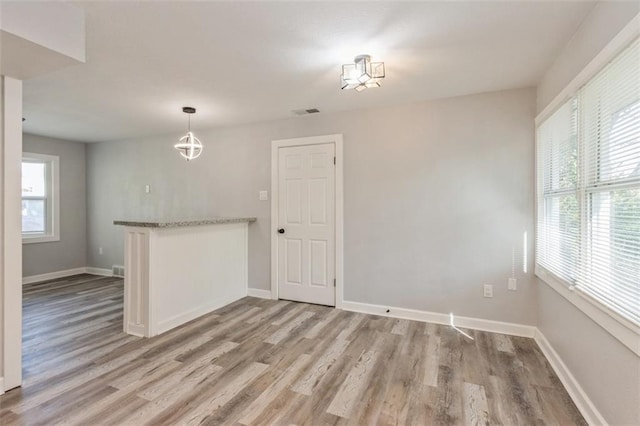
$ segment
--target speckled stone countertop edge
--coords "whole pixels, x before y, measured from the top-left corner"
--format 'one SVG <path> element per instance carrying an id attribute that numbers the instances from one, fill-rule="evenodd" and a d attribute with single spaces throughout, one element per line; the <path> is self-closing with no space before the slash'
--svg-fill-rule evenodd
<path id="1" fill-rule="evenodd" d="M 162 228 L 171 228 L 197 226 L 212 225 L 218 224 L 241 223 L 246 222 L 248 223 L 257 221 L 255 217 L 215 217 L 215 218 L 188 220 L 114 220 L 113 224 L 117 225 L 133 227 Z"/>

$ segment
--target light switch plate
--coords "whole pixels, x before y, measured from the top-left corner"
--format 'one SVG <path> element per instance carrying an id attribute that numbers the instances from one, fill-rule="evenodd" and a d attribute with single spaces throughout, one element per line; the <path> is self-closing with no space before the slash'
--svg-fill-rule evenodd
<path id="1" fill-rule="evenodd" d="M 262 201 L 267 201 L 268 199 L 268 191 L 264 190 L 260 191 L 259 192 L 259 200 Z"/>
<path id="2" fill-rule="evenodd" d="M 491 285 L 485 284 L 483 287 L 483 296 L 486 298 L 492 298 L 493 296 L 493 285 Z"/>
<path id="3" fill-rule="evenodd" d="M 513 291 L 517 290 L 517 279 L 515 278 L 509 278 L 508 283 L 508 290 L 512 290 Z"/>

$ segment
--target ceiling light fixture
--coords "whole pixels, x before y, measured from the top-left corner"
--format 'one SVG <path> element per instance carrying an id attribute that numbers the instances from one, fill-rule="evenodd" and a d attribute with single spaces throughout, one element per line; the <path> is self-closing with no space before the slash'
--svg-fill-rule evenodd
<path id="1" fill-rule="evenodd" d="M 371 57 L 368 55 L 360 55 L 355 57 L 353 64 L 344 64 L 342 67 L 342 76 L 341 74 L 342 89 L 354 89 L 359 92 L 368 88 L 381 87 L 380 80 L 385 77 L 384 62 L 371 62 Z"/>
<path id="2" fill-rule="evenodd" d="M 193 135 L 190 129 L 190 118 L 191 114 L 195 114 L 196 109 L 192 107 L 183 107 L 182 111 L 188 115 L 188 130 L 187 134 L 179 139 L 179 142 L 174 145 L 174 148 L 177 149 L 182 157 L 189 161 L 199 157 L 203 150 L 203 146 L 199 139 Z"/>

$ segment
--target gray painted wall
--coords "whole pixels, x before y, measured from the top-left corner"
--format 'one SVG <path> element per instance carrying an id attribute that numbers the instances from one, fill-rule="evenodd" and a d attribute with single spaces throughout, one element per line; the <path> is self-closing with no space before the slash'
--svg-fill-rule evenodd
<path id="1" fill-rule="evenodd" d="M 30 276 L 76 268 L 86 266 L 87 254 L 86 201 L 85 144 L 27 134 L 23 134 L 23 151 L 28 152 L 60 156 L 60 241 L 51 242 L 23 244 L 23 276 Z"/>
<path id="2" fill-rule="evenodd" d="M 258 190 L 270 189 L 270 141 L 276 139 L 342 133 L 345 141 L 345 300 L 409 308 L 527 324 L 536 324 L 536 292 L 531 273 L 522 273 L 522 233 L 533 233 L 533 119 L 535 112 L 535 94 L 533 89 L 522 89 L 339 114 L 310 116 L 259 124 L 202 131 L 206 124 L 192 119 L 194 130 L 206 146 L 202 157 L 188 164 L 172 147 L 179 134 L 88 145 L 87 150 L 88 190 L 89 266 L 106 268 L 123 263 L 123 230 L 112 225 L 113 219 L 161 216 L 192 217 L 213 215 L 256 216 L 259 220 L 250 226 L 249 286 L 268 290 L 270 277 L 270 202 L 258 201 Z M 519 291 L 506 291 L 515 247 Z M 494 299 L 482 298 L 482 284 L 495 284 Z M 344 96 L 375 96 L 369 92 L 362 94 L 348 93 Z M 151 184 L 152 193 L 144 194 L 144 184 Z"/>
<path id="3" fill-rule="evenodd" d="M 640 12 L 640 1 L 607 1 L 597 3 L 592 11 L 585 19 L 569 42 L 559 53 L 555 61 L 548 69 L 537 88 L 537 112 L 541 112 L 558 94 L 607 44 L 634 16 Z"/>
<path id="4" fill-rule="evenodd" d="M 640 424 L 640 359 L 621 343 L 551 288 L 539 281 L 539 328 L 554 348 L 595 405 L 608 422 L 613 425 L 623 425 Z M 640 10 L 640 2 L 627 3 L 599 2 L 550 69 L 537 89 L 538 111 L 542 110 Z"/>
<path id="5" fill-rule="evenodd" d="M 640 360 L 635 354 L 606 331 L 593 322 L 572 304 L 545 283 L 539 282 L 539 302 L 540 310 L 538 327 L 559 355 L 586 393 L 610 425 L 640 425 Z"/>

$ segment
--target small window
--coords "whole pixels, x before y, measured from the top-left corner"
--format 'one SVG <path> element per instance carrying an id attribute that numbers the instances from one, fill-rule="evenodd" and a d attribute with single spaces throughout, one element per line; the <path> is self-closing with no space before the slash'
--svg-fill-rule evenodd
<path id="1" fill-rule="evenodd" d="M 30 243 L 56 241 L 60 240 L 59 231 L 59 157 L 47 155 L 30 153 L 23 153 L 22 164 L 22 200 L 21 207 L 23 243 Z"/>

